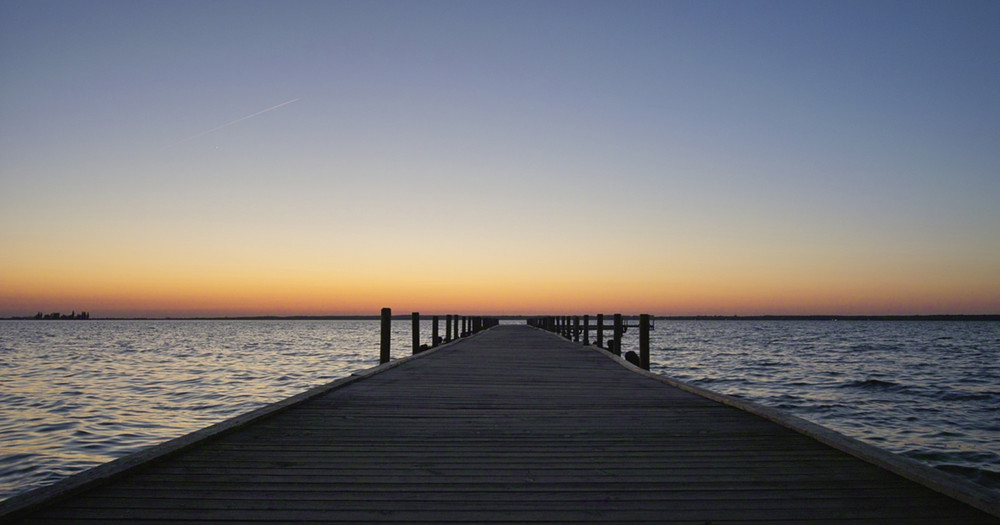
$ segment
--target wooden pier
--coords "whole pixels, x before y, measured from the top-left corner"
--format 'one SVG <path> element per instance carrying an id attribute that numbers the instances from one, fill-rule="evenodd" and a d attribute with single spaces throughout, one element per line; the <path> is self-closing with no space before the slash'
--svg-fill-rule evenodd
<path id="1" fill-rule="evenodd" d="M 0 505 L 8 520 L 29 523 L 235 523 L 425 522 L 692 523 L 1000 523 L 995 516 L 833 448 L 784 425 L 670 385 L 600 349 L 587 347 L 530 326 L 502 325 L 380 367 L 77 476 L 62 483 Z M 995 512 L 990 501 L 978 501 L 980 507 Z"/>

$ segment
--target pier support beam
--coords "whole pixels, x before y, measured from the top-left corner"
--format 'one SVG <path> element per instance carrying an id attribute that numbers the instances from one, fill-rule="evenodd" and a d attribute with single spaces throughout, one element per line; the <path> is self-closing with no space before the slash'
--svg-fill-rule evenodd
<path id="1" fill-rule="evenodd" d="M 643 369 L 648 370 L 650 369 L 650 328 L 651 316 L 648 314 L 641 314 L 639 320 L 639 329 L 640 365 Z"/>
<path id="2" fill-rule="evenodd" d="M 380 353 L 380 364 L 384 364 L 390 361 L 391 322 L 391 308 L 382 308 L 381 313 Z"/>
<path id="3" fill-rule="evenodd" d="M 411 314 L 412 332 L 412 353 L 415 354 L 419 353 L 419 322 L 420 316 L 419 312 L 414 312 Z"/>

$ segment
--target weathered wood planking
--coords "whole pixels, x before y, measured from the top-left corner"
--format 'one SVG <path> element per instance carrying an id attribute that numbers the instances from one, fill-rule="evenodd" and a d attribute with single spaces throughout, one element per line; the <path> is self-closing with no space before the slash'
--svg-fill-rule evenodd
<path id="1" fill-rule="evenodd" d="M 997 518 L 855 458 L 773 422 L 639 374 L 602 354 L 526 326 L 501 326 L 343 385 L 289 408 L 222 434 L 80 494 L 53 503 L 27 517 L 25 523 L 216 522 L 327 523 L 331 522 L 416 523 L 468 522 L 729 523 L 1000 523 Z"/>

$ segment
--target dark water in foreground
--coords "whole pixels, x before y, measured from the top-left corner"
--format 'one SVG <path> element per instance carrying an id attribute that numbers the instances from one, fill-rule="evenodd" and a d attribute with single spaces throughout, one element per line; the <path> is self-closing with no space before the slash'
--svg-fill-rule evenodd
<path id="1" fill-rule="evenodd" d="M 0 323 L 0 499 L 52 482 L 72 474 L 377 364 L 378 321 L 4 321 Z M 968 478 L 1000 492 L 1000 322 L 880 321 L 659 321 L 652 337 L 653 370 L 712 390 L 746 398 L 781 409 L 881 447 Z M 398 357 L 409 353 L 409 322 L 395 322 L 392 348 Z M 625 348 L 635 347 L 635 331 L 626 334 Z M 424 324 L 422 341 L 430 339 L 430 323 Z"/>

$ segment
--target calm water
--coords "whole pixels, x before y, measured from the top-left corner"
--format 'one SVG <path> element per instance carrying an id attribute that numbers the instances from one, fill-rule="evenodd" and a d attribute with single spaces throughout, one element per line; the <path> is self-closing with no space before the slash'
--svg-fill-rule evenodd
<path id="1" fill-rule="evenodd" d="M 377 364 L 378 321 L 0 321 L 0 499 L 52 482 L 79 471 Z M 653 334 L 653 370 L 717 391 L 752 399 L 958 474 L 1000 491 L 1000 322 L 954 322 L 659 321 Z M 393 336 L 394 356 L 406 355 L 410 344 L 409 322 L 396 321 Z M 636 333 L 626 333 L 625 346 L 634 348 Z M 423 324 L 422 342 L 430 339 L 430 323 Z"/>

